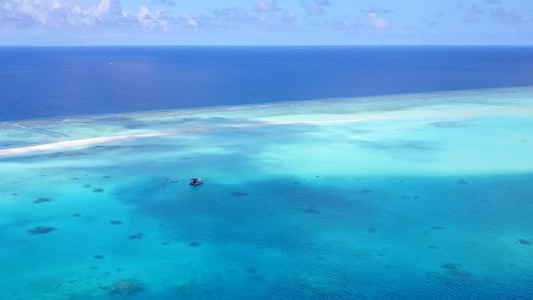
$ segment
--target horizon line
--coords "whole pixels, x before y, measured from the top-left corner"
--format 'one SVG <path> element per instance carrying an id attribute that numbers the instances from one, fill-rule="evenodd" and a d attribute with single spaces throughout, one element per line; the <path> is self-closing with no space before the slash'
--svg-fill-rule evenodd
<path id="1" fill-rule="evenodd" d="M 315 47 L 348 48 L 383 47 L 533 47 L 533 44 L 367 44 L 361 45 L 339 44 L 305 44 L 299 45 L 283 44 L 261 45 L 245 45 L 223 44 L 224 45 L 216 44 L 192 44 L 188 45 L 180 44 L 107 44 L 81 45 L 68 44 L 62 45 L 28 45 L 20 44 L 18 45 L 0 45 L 0 48 L 16 47 L 37 48 L 49 48 L 70 47 L 74 48 L 91 47 L 235 47 L 235 48 L 239 47 L 243 48 L 248 47 L 292 47 L 290 48 L 298 47 L 311 48 Z"/>

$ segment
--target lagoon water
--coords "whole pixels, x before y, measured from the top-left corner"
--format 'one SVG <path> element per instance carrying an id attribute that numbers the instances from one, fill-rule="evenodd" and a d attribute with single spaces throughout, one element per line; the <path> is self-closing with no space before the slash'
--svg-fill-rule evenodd
<path id="1" fill-rule="evenodd" d="M 4 299 L 340 299 L 530 299 L 533 294 L 533 159 L 533 86 L 401 94 L 225 106 L 203 108 L 11 121 L 0 124 L 0 241 L 0 285 Z M 13 150 L 37 145 L 49 145 L 47 150 L 17 153 Z M 201 177 L 206 183 L 195 187 L 187 185 L 190 177 Z M 118 136 L 124 138 L 104 141 L 87 139 Z M 77 146 L 80 140 L 95 142 Z"/>

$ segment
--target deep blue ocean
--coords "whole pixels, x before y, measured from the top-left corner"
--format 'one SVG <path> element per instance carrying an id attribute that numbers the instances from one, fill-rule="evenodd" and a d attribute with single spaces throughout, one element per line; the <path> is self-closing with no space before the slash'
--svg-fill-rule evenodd
<path id="1" fill-rule="evenodd" d="M 411 47 L 156 47 L 0 47 L 0 121 L 22 120 L 155 110 L 174 109 L 346 97 L 355 97 L 407 93 L 526 86 L 533 85 L 533 47 L 434 47 L 419 46 Z"/>

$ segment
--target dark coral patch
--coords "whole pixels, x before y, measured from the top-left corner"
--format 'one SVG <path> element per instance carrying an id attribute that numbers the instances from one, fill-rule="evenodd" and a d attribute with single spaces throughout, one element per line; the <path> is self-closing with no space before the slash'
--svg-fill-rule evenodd
<path id="1" fill-rule="evenodd" d="M 95 259 L 102 259 L 105 257 L 102 255 L 96 255 L 92 257 Z"/>
<path id="2" fill-rule="evenodd" d="M 92 191 L 94 193 L 100 193 L 104 191 L 102 188 L 93 188 Z"/>
<path id="3" fill-rule="evenodd" d="M 111 294 L 120 295 L 132 295 L 142 291 L 146 288 L 145 287 L 139 280 L 133 279 L 123 279 L 113 283 L 109 289 L 109 293 Z"/>
<path id="4" fill-rule="evenodd" d="M 523 239 L 519 239 L 519 241 L 518 239 L 519 243 L 526 245 L 531 245 L 532 243 L 531 241 Z"/>
<path id="5" fill-rule="evenodd" d="M 450 275 L 461 277 L 469 277 L 469 274 L 466 272 L 460 269 L 459 265 L 449 263 L 442 265 L 442 268 L 446 269 Z"/>
<path id="6" fill-rule="evenodd" d="M 110 220 L 109 222 L 114 225 L 122 225 L 123 223 L 122 221 L 116 220 Z"/>
<path id="7" fill-rule="evenodd" d="M 40 203 L 51 202 L 51 198 L 39 198 L 39 199 L 32 201 L 35 203 Z"/>
<path id="8" fill-rule="evenodd" d="M 27 231 L 29 235 L 38 235 L 47 234 L 51 232 L 56 231 L 57 229 L 53 227 L 40 226 L 27 230 Z"/>
<path id="9" fill-rule="evenodd" d="M 143 233 L 138 233 L 129 237 L 130 240 L 135 240 L 142 239 L 143 237 Z"/>
<path id="10" fill-rule="evenodd" d="M 194 247 L 199 247 L 201 244 L 199 242 L 193 241 L 194 242 L 190 242 L 189 245 L 189 246 Z"/>
<path id="11" fill-rule="evenodd" d="M 459 267 L 457 265 L 450 263 L 445 263 L 447 264 L 443 264 L 442 267 L 442 268 L 450 270 L 455 270 Z"/>
<path id="12" fill-rule="evenodd" d="M 85 188 L 91 188 L 92 186 L 90 184 L 86 184 L 82 186 Z"/>
<path id="13" fill-rule="evenodd" d="M 303 212 L 310 214 L 319 214 L 319 212 L 312 204 L 310 207 L 306 209 L 302 209 Z"/>
<path id="14" fill-rule="evenodd" d="M 80 213 L 76 213 L 71 216 L 75 217 L 79 217 L 82 215 Z"/>

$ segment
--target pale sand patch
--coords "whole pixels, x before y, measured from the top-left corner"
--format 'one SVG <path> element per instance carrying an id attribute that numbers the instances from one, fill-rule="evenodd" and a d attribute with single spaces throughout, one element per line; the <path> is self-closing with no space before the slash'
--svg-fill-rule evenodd
<path id="1" fill-rule="evenodd" d="M 395 116 L 391 116 L 373 117 L 352 119 L 330 120 L 309 120 L 287 121 L 278 121 L 255 123 L 242 124 L 232 125 L 236 127 L 255 126 L 278 125 L 301 124 L 322 124 L 345 123 L 352 123 L 366 121 L 380 120 L 401 119 L 424 118 L 468 117 L 476 116 L 501 114 L 502 113 L 488 112 L 472 112 L 470 113 L 444 114 L 433 114 L 415 115 Z M 531 114 L 526 112 L 516 114 Z"/>
<path id="2" fill-rule="evenodd" d="M 127 135 L 104 137 L 94 138 L 66 141 L 40 145 L 23 147 L 6 149 L 0 150 L 0 156 L 40 151 L 50 150 L 73 147 L 88 145 L 93 144 L 104 143 L 112 141 L 136 138 L 149 137 L 169 135 L 174 133 L 153 133 L 149 134 L 141 134 Z"/>

